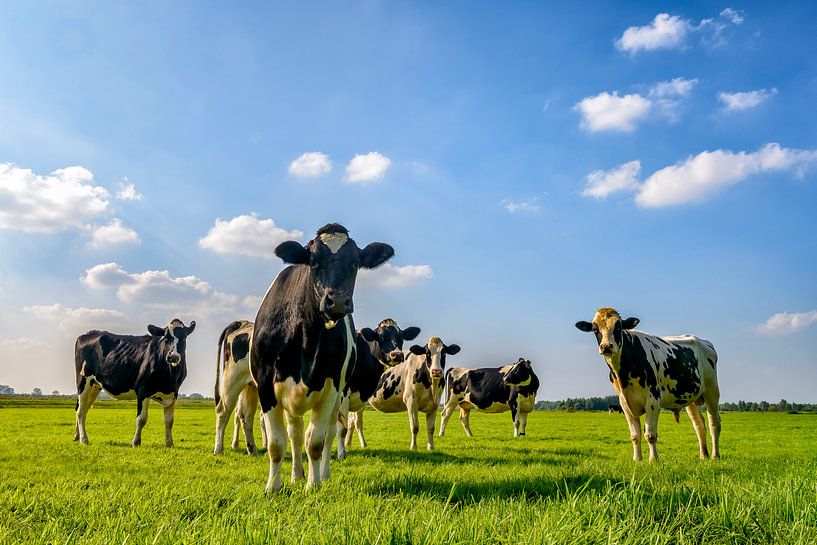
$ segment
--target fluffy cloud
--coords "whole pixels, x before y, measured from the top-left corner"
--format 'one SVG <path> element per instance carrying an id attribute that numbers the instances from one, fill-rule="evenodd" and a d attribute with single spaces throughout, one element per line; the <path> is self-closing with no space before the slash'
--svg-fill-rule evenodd
<path id="1" fill-rule="evenodd" d="M 289 166 L 288 170 L 290 174 L 300 177 L 316 177 L 330 172 L 332 168 L 332 162 L 328 156 L 320 152 L 306 152 L 294 160 Z"/>
<path id="2" fill-rule="evenodd" d="M 789 313 L 785 312 L 774 314 L 763 324 L 755 328 L 758 332 L 771 335 L 778 334 L 788 334 L 796 332 L 817 322 L 817 309 L 809 312 L 795 313 Z"/>
<path id="3" fill-rule="evenodd" d="M 172 277 L 168 270 L 151 270 L 139 273 L 129 273 L 115 263 L 108 263 L 95 266 L 87 270 L 81 278 L 82 283 L 93 289 L 115 289 L 117 298 L 124 303 L 133 303 L 160 308 L 169 308 L 181 313 L 193 309 L 206 315 L 230 309 L 236 302 L 236 297 L 216 291 L 206 282 L 195 276 Z"/>
<path id="4" fill-rule="evenodd" d="M 678 16 L 660 13 L 653 20 L 650 24 L 639 27 L 633 26 L 626 29 L 620 38 L 615 41 L 615 45 L 619 50 L 631 53 L 636 53 L 640 51 L 650 51 L 663 48 L 669 49 L 682 47 L 687 34 L 690 30 L 691 26 L 690 22 Z"/>
<path id="5" fill-rule="evenodd" d="M 659 98 L 664 98 L 685 97 L 689 95 L 694 86 L 699 81 L 696 79 L 689 80 L 682 77 L 677 77 L 669 81 L 657 82 L 650 90 L 649 95 Z"/>
<path id="6" fill-rule="evenodd" d="M 87 244 L 91 248 L 98 249 L 105 248 L 122 244 L 138 244 L 140 241 L 138 234 L 132 229 L 125 227 L 119 219 L 115 218 L 107 225 L 95 227 L 92 232 L 92 236 L 91 241 Z"/>
<path id="7" fill-rule="evenodd" d="M 77 308 L 65 307 L 59 304 L 39 305 L 24 307 L 24 311 L 29 313 L 37 318 L 55 323 L 64 332 L 68 335 L 78 335 L 92 329 L 110 329 L 125 328 L 130 326 L 130 320 L 120 311 L 111 309 L 89 308 L 85 307 Z"/>
<path id="8" fill-rule="evenodd" d="M 304 232 L 297 230 L 288 231 L 276 226 L 272 219 L 259 220 L 255 215 L 241 215 L 227 221 L 216 219 L 214 226 L 208 231 L 207 235 L 198 241 L 200 247 L 224 254 L 232 254 L 269 259 L 275 258 L 274 251 L 275 247 L 286 240 L 301 240 Z"/>
<path id="9" fill-rule="evenodd" d="M 636 189 L 639 185 L 640 161 L 634 160 L 623 164 L 611 170 L 606 171 L 598 170 L 591 172 L 586 179 L 586 186 L 582 193 L 583 196 L 601 199 L 606 198 L 609 194 L 619 191 Z"/>
<path id="10" fill-rule="evenodd" d="M 582 114 L 581 127 L 591 132 L 608 131 L 631 132 L 635 129 L 637 123 L 648 116 L 651 106 L 651 102 L 637 94 L 619 96 L 616 91 L 611 94 L 607 92 L 603 92 L 593 97 L 586 97 L 573 108 Z"/>
<path id="11" fill-rule="evenodd" d="M 511 213 L 523 212 L 533 214 L 539 213 L 540 207 L 537 203 L 539 197 L 535 197 L 526 201 L 515 201 L 508 199 L 504 199 L 499 203 L 504 209 Z"/>
<path id="12" fill-rule="evenodd" d="M 735 93 L 721 92 L 718 94 L 718 98 L 723 105 L 724 111 L 740 111 L 754 108 L 778 93 L 776 87 L 769 90 L 762 89 L 745 92 L 733 92 Z"/>
<path id="13" fill-rule="evenodd" d="M 367 283 L 386 288 L 398 289 L 407 287 L 424 282 L 433 276 L 432 268 L 428 265 L 413 265 L 397 266 L 387 263 L 375 269 L 360 269 L 359 276 L 362 283 Z"/>
<path id="14" fill-rule="evenodd" d="M 0 350 L 29 351 L 35 349 L 40 349 L 45 347 L 46 343 L 41 340 L 24 337 L 18 337 L 20 338 L 0 339 Z"/>
<path id="15" fill-rule="evenodd" d="M 18 167 L 10 163 L 0 163 L 0 229 L 16 230 L 33 233 L 51 233 L 71 228 L 85 228 L 87 223 L 101 215 L 109 212 L 109 195 L 106 189 L 93 184 L 93 174 L 88 170 L 79 166 L 70 167 L 57 170 L 46 176 L 37 175 L 31 170 Z"/>
<path id="16" fill-rule="evenodd" d="M 377 152 L 371 152 L 366 154 L 358 154 L 346 165 L 346 181 L 350 183 L 363 183 L 372 182 L 382 178 L 385 174 L 391 164 L 391 160 L 387 157 Z"/>
<path id="17" fill-rule="evenodd" d="M 691 202 L 701 201 L 721 188 L 736 184 L 754 174 L 795 169 L 798 176 L 817 159 L 817 149 L 812 151 L 783 148 L 778 144 L 770 143 L 756 151 L 748 153 L 744 151 L 737 153 L 723 150 L 705 151 L 674 165 L 663 168 L 652 174 L 639 188 L 635 200 L 638 205 L 644 207 L 657 207 L 683 204 Z"/>
<path id="18" fill-rule="evenodd" d="M 128 200 L 139 201 L 143 200 L 144 196 L 136 191 L 135 184 L 129 182 L 128 178 L 126 177 L 119 184 L 119 190 L 116 195 L 117 199 L 124 200 Z"/>

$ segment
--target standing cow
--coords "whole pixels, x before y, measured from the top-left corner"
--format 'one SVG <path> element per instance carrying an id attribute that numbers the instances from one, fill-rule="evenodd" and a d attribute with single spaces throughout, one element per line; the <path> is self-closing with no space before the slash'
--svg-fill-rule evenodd
<path id="1" fill-rule="evenodd" d="M 514 437 L 525 435 L 528 414 L 534 410 L 536 394 L 539 386 L 539 381 L 532 368 L 530 361 L 520 357 L 516 363 L 498 368 L 485 368 L 471 369 L 455 367 L 446 372 L 446 400 L 441 414 L 440 437 L 444 435 L 447 423 L 456 407 L 460 408 L 460 420 L 465 431 L 469 437 L 473 436 L 470 427 L 470 410 L 475 409 L 481 412 L 492 413 L 511 412 L 514 429 Z"/>
<path id="2" fill-rule="evenodd" d="M 342 225 L 329 224 L 318 230 L 316 237 L 305 246 L 293 241 L 281 243 L 274 252 L 277 256 L 290 265 L 280 272 L 268 290 L 257 314 L 251 344 L 250 369 L 256 384 L 267 430 L 267 445 L 270 461 L 270 468 L 266 491 L 279 490 L 282 486 L 280 473 L 288 432 L 292 451 L 292 482 L 303 477 L 302 450 L 305 441 L 308 458 L 307 488 L 318 486 L 330 477 L 330 455 L 342 392 L 346 387 L 350 362 L 354 361 L 353 293 L 358 269 L 376 268 L 394 255 L 393 247 L 382 243 L 371 243 L 361 250 Z M 311 418 L 305 434 L 303 415 L 311 410 Z"/>
<path id="3" fill-rule="evenodd" d="M 102 390 L 118 399 L 137 399 L 136 431 L 132 443 L 133 448 L 141 444 L 141 432 L 148 419 L 148 400 L 153 399 L 164 406 L 165 444 L 169 447 L 173 446 L 172 431 L 175 403 L 178 397 L 179 389 L 187 374 L 186 361 L 186 339 L 195 329 L 195 320 L 187 327 L 177 318 L 163 328 L 148 324 L 149 335 L 139 336 L 118 335 L 106 331 L 92 330 L 78 337 L 75 344 L 75 365 L 78 396 L 76 407 L 76 427 L 74 440 L 88 445 L 88 438 L 85 427 L 87 413 Z"/>
<path id="4" fill-rule="evenodd" d="M 384 413 L 408 412 L 411 435 L 410 450 L 417 450 L 417 435 L 419 431 L 418 411 L 426 414 L 427 442 L 428 450 L 434 450 L 434 425 L 443 389 L 443 374 L 447 355 L 455 355 L 461 350 L 457 344 L 445 345 L 439 337 L 431 337 L 425 346 L 414 345 L 410 347 L 410 353 L 403 362 L 387 370 L 381 377 L 375 394 L 369 401 L 374 408 Z"/>
<path id="5" fill-rule="evenodd" d="M 610 379 L 619 397 L 621 406 L 627 419 L 634 448 L 634 460 L 642 460 L 640 415 L 645 414 L 644 435 L 648 441 L 651 461 L 657 460 L 658 418 L 662 407 L 676 412 L 685 407 L 697 434 L 702 460 L 708 457 L 705 425 L 699 407 L 702 403 L 706 404 L 712 443 L 712 459 L 719 458 L 719 438 L 721 427 L 718 410 L 719 394 L 716 365 L 717 355 L 711 342 L 689 335 L 670 337 L 653 336 L 634 329 L 640 321 L 634 317 L 623 320 L 615 308 L 599 308 L 591 322 L 579 321 L 574 325 L 582 331 L 595 333 L 600 352 L 610 369 Z"/>

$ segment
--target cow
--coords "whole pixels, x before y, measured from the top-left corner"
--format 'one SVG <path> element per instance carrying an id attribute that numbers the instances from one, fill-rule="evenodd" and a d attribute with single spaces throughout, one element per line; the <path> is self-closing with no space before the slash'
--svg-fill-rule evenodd
<path id="1" fill-rule="evenodd" d="M 413 326 L 401 330 L 393 319 L 388 318 L 381 321 L 375 330 L 368 328 L 361 329 L 356 336 L 356 357 L 355 364 L 349 376 L 348 393 L 344 395 L 341 405 L 341 415 L 337 424 L 338 444 L 337 459 L 345 459 L 346 449 L 351 443 L 353 432 L 356 428 L 361 447 L 366 447 L 363 424 L 363 412 L 368 399 L 375 393 L 380 379 L 386 369 L 404 360 L 403 343 L 414 339 L 420 334 L 420 329 Z"/>
<path id="2" fill-rule="evenodd" d="M 609 404 L 608 407 L 608 413 L 610 414 L 619 413 L 623 414 L 624 412 L 621 405 L 619 404 Z"/>
<path id="3" fill-rule="evenodd" d="M 446 372 L 445 389 L 445 400 L 441 418 L 439 437 L 444 436 L 447 422 L 457 406 L 460 410 L 460 420 L 467 436 L 473 437 L 470 427 L 470 410 L 475 409 L 481 412 L 496 413 L 511 411 L 515 437 L 525 435 L 528 414 L 534 410 L 536 394 L 539 386 L 539 381 L 532 369 L 530 361 L 520 357 L 516 363 L 496 368 L 483 368 L 471 369 L 456 367 L 450 369 Z"/>
<path id="4" fill-rule="evenodd" d="M 375 242 L 360 250 L 343 225 L 328 224 L 318 230 L 315 238 L 304 246 L 292 240 L 276 246 L 275 255 L 290 265 L 278 274 L 266 294 L 256 316 L 250 351 L 250 370 L 257 387 L 266 430 L 270 466 L 266 492 L 281 490 L 281 464 L 289 435 L 292 452 L 292 481 L 297 482 L 303 475 L 302 449 L 305 442 L 308 458 L 307 489 L 316 487 L 330 478 L 330 457 L 342 392 L 347 388 L 348 374 L 355 355 L 353 312 L 353 294 L 358 270 L 376 268 L 394 255 L 394 249 L 387 244 Z M 303 414 L 311 410 L 310 422 L 304 435 Z"/>
<path id="5" fill-rule="evenodd" d="M 457 344 L 445 345 L 439 337 L 431 337 L 425 346 L 416 345 L 410 346 L 409 353 L 404 361 L 386 370 L 381 377 L 374 395 L 368 401 L 376 409 L 385 413 L 408 412 L 411 435 L 410 450 L 417 450 L 417 435 L 419 430 L 418 411 L 426 414 L 427 450 L 434 450 L 434 425 L 443 389 L 443 374 L 446 362 L 446 356 L 456 354 L 461 350 Z"/>
<path id="6" fill-rule="evenodd" d="M 174 419 L 174 410 L 180 387 L 187 375 L 186 354 L 186 339 L 195 329 L 196 324 L 193 320 L 188 327 L 179 319 L 173 319 L 166 327 L 162 328 L 151 324 L 147 326 L 149 335 L 137 336 L 121 335 L 99 330 L 93 330 L 79 336 L 75 343 L 75 364 L 77 389 L 75 440 L 88 445 L 88 437 L 85 426 L 87 413 L 102 390 L 118 399 L 135 399 L 137 403 L 136 431 L 131 444 L 134 448 L 141 445 L 141 434 L 148 417 L 148 401 L 152 399 L 164 405 L 165 443 L 167 447 L 173 447 L 172 430 Z"/>
<path id="7" fill-rule="evenodd" d="M 219 337 L 217 350 L 215 394 L 216 430 L 214 454 L 222 454 L 224 434 L 231 413 L 235 410 L 233 439 L 231 447 L 235 449 L 238 443 L 239 429 L 243 429 L 248 454 L 253 455 L 258 454 L 253 434 L 253 421 L 258 405 L 258 392 L 250 374 L 249 360 L 250 339 L 253 333 L 253 322 L 245 320 L 237 320 L 226 326 Z"/>
<path id="8" fill-rule="evenodd" d="M 579 321 L 574 325 L 581 331 L 595 333 L 599 350 L 609 368 L 609 378 L 616 392 L 628 423 L 636 462 L 642 459 L 641 443 L 642 435 L 640 416 L 645 415 L 644 435 L 649 445 L 649 458 L 651 462 L 657 460 L 658 419 L 661 408 L 671 409 L 675 414 L 684 407 L 692 421 L 698 439 L 701 459 L 708 458 L 706 430 L 699 406 L 706 403 L 712 445 L 712 459 L 719 458 L 719 438 L 721 427 L 718 405 L 720 396 L 717 378 L 717 356 L 712 342 L 690 335 L 667 337 L 658 337 L 634 329 L 640 320 L 634 316 L 623 320 L 616 309 L 604 307 L 597 310 L 591 322 Z"/>

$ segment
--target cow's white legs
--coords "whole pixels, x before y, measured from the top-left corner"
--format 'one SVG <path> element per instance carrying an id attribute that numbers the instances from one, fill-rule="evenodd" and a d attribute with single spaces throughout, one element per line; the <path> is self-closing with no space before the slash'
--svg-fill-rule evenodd
<path id="1" fill-rule="evenodd" d="M 444 436 L 448 421 L 450 418 L 457 404 L 456 399 L 452 399 L 453 397 L 449 391 L 449 397 L 441 413 L 441 421 L 439 433 L 440 438 Z"/>
<path id="2" fill-rule="evenodd" d="M 261 443 L 265 448 L 267 444 L 267 428 L 263 412 L 259 412 L 259 426 L 261 430 Z"/>
<path id="3" fill-rule="evenodd" d="M 148 416 L 148 411 L 149 399 L 137 399 L 137 405 L 140 409 L 136 420 L 136 429 L 134 437 L 132 441 L 132 447 L 136 447 L 141 445 L 141 436 L 142 430 L 147 422 Z"/>
<path id="4" fill-rule="evenodd" d="M 649 461 L 654 462 L 658 460 L 657 444 L 658 434 L 658 418 L 660 413 L 660 409 L 657 404 L 651 401 L 646 405 L 645 423 L 644 436 L 648 443 L 649 451 Z"/>
<path id="5" fill-rule="evenodd" d="M 307 449 L 308 463 L 307 489 L 320 486 L 321 482 L 321 465 L 326 440 L 329 433 L 329 427 L 336 422 L 339 404 L 339 393 L 330 385 L 324 391 L 323 397 L 318 405 L 312 409 L 310 421 L 305 434 L 305 444 Z"/>
<path id="6" fill-rule="evenodd" d="M 266 425 L 267 447 L 270 464 L 268 480 L 265 491 L 267 493 L 280 490 L 282 486 L 281 477 L 281 463 L 285 454 L 287 438 L 284 423 L 283 408 L 280 404 L 264 414 L 264 420 Z"/>
<path id="7" fill-rule="evenodd" d="M 79 441 L 83 444 L 88 444 L 88 438 L 86 430 L 86 415 L 98 396 L 101 390 L 98 386 L 92 384 L 87 379 L 82 393 L 78 395 L 78 401 L 76 413 L 76 418 L 75 435 L 74 440 Z"/>
<path id="8" fill-rule="evenodd" d="M 520 413 L 517 411 L 513 413 L 513 415 L 514 437 L 518 437 L 520 434 L 520 430 L 521 422 Z"/>
<path id="9" fill-rule="evenodd" d="M 233 419 L 234 425 L 233 434 L 231 442 L 231 449 L 237 449 L 241 425 L 241 413 L 243 410 L 243 406 L 244 402 L 242 393 L 239 397 L 238 401 L 233 412 Z"/>
<path id="10" fill-rule="evenodd" d="M 230 415 L 239 403 L 239 397 L 246 382 L 231 380 L 235 374 L 225 373 L 221 386 L 220 399 L 215 409 L 216 413 L 216 436 L 214 450 L 214 454 L 223 454 L 224 433 L 229 420 Z M 233 441 L 233 448 L 237 447 L 238 419 L 238 413 L 236 413 L 235 427 Z"/>
<path id="11" fill-rule="evenodd" d="M 347 397 L 341 403 L 337 421 L 335 426 L 338 440 L 337 447 L 337 456 L 338 460 L 343 460 L 346 456 L 346 447 L 349 442 L 349 438 L 351 437 L 349 419 L 349 402 Z"/>
<path id="12" fill-rule="evenodd" d="M 699 445 L 699 454 L 701 459 L 706 459 L 709 457 L 706 440 L 706 428 L 699 408 L 696 404 L 691 404 L 686 407 L 686 410 L 692 422 L 694 430 L 695 430 Z"/>
<path id="13" fill-rule="evenodd" d="M 460 414 L 459 419 L 467 436 L 470 437 L 474 437 L 470 428 L 470 409 L 460 408 Z"/>
<path id="14" fill-rule="evenodd" d="M 436 409 L 426 414 L 427 441 L 427 450 L 431 451 L 434 450 L 434 430 L 437 410 Z"/>
<path id="15" fill-rule="evenodd" d="M 236 413 L 242 426 L 248 455 L 257 455 L 257 447 L 254 438 L 253 427 L 253 423 L 259 403 L 258 398 L 258 391 L 254 384 L 247 384 L 242 393 L 240 406 Z M 233 441 L 235 442 L 237 438 L 237 430 L 235 430 Z"/>
<path id="16" fill-rule="evenodd" d="M 418 404 L 412 399 L 407 405 L 407 410 L 411 435 L 410 450 L 417 450 L 417 435 L 419 431 L 418 414 Z"/>
<path id="17" fill-rule="evenodd" d="M 320 471 L 321 471 L 321 482 L 325 482 L 330 480 L 331 473 L 330 469 L 331 453 L 332 446 L 335 440 L 336 430 L 335 426 L 332 425 L 331 419 L 327 426 L 326 435 L 323 446 Z M 333 410 L 335 416 L 334 420 L 337 421 L 337 417 L 339 410 L 341 399 L 339 394 Z"/>
<path id="18" fill-rule="evenodd" d="M 721 421 L 718 408 L 719 398 L 719 392 L 716 391 L 714 395 L 706 400 L 707 412 L 711 437 L 712 439 L 712 448 L 711 459 L 720 459 L 719 442 L 719 438 L 721 430 Z"/>
<path id="19" fill-rule="evenodd" d="M 302 416 L 294 416 L 286 412 L 287 431 L 289 436 L 292 456 L 292 461 L 291 482 L 294 483 L 304 477 L 303 459 L 302 452 L 304 441 L 304 422 Z"/>
<path id="20" fill-rule="evenodd" d="M 354 417 L 355 426 L 357 430 L 358 437 L 361 448 L 366 448 L 367 445 L 364 434 L 364 410 L 362 409 L 356 413 L 353 413 Z"/>
<path id="21" fill-rule="evenodd" d="M 519 436 L 526 436 L 526 427 L 528 415 L 530 413 L 523 412 L 519 412 L 518 416 L 520 424 L 519 427 Z"/>
<path id="22" fill-rule="evenodd" d="M 630 413 L 629 409 L 625 409 L 625 417 L 626 417 L 630 433 L 630 438 L 633 445 L 633 459 L 636 461 L 642 461 L 642 454 L 641 443 L 642 433 L 640 421 L 640 418 L 634 416 Z"/>
<path id="23" fill-rule="evenodd" d="M 172 429 L 174 421 L 175 407 L 176 402 L 174 398 L 172 403 L 164 407 L 165 440 L 166 447 L 172 447 L 174 443 L 172 436 Z"/>

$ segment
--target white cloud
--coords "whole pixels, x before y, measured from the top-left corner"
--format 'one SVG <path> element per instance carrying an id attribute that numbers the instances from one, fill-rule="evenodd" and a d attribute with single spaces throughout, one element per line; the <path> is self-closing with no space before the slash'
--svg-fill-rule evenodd
<path id="1" fill-rule="evenodd" d="M 92 329 L 104 329 L 108 330 L 126 327 L 130 326 L 130 320 L 120 311 L 111 309 L 89 308 L 85 307 L 77 308 L 65 307 L 59 304 L 51 305 L 37 305 L 24 307 L 23 310 L 40 319 L 53 322 L 68 335 L 78 335 Z"/>
<path id="2" fill-rule="evenodd" d="M 432 268 L 428 265 L 413 265 L 397 266 L 387 263 L 375 269 L 360 269 L 359 274 L 361 282 L 373 284 L 385 288 L 390 288 L 395 289 L 408 287 L 417 284 L 425 282 L 433 276 Z"/>
<path id="3" fill-rule="evenodd" d="M 698 80 L 694 79 L 689 80 L 682 77 L 677 77 L 669 81 L 658 82 L 651 87 L 649 95 L 659 98 L 664 98 L 685 97 L 689 95 L 693 87 L 697 84 Z"/>
<path id="4" fill-rule="evenodd" d="M 44 348 L 47 344 L 41 340 L 24 337 L 18 337 L 20 338 L 0 339 L 0 350 L 7 350 L 30 351 L 30 350 Z"/>
<path id="5" fill-rule="evenodd" d="M 109 195 L 106 189 L 93 184 L 93 174 L 85 168 L 78 166 L 59 169 L 46 176 L 37 175 L 31 170 L 18 167 L 11 163 L 0 163 L 0 229 L 6 229 L 34 233 L 52 233 L 71 228 L 85 228 L 88 222 L 101 215 L 109 212 Z"/>
<path id="6" fill-rule="evenodd" d="M 93 289 L 115 289 L 117 298 L 124 303 L 133 303 L 160 308 L 170 308 L 180 313 L 192 310 L 204 314 L 218 313 L 230 309 L 236 302 L 237 297 L 216 291 L 210 284 L 193 275 L 173 278 L 167 270 L 150 270 L 139 273 L 129 273 L 114 262 L 93 266 L 81 278 L 82 283 Z"/>
<path id="7" fill-rule="evenodd" d="M 641 167 L 640 161 L 635 160 L 623 164 L 611 170 L 606 171 L 598 170 L 591 172 L 586 179 L 586 186 L 582 193 L 583 196 L 604 199 L 611 193 L 620 191 L 637 189 L 639 185 L 638 179 Z"/>
<path id="8" fill-rule="evenodd" d="M 651 102 L 637 94 L 632 94 L 620 96 L 614 91 L 613 93 L 603 92 L 593 97 L 587 97 L 575 105 L 574 109 L 580 111 L 583 117 L 581 127 L 591 132 L 608 131 L 631 132 L 635 129 L 637 123 L 648 116 L 651 106 Z"/>
<path id="9" fill-rule="evenodd" d="M 806 168 L 817 160 L 817 150 L 802 150 L 783 148 L 778 144 L 770 143 L 756 151 L 748 153 L 744 151 L 737 153 L 723 150 L 705 151 L 676 164 L 661 169 L 652 174 L 640 187 L 635 199 L 638 205 L 644 207 L 657 207 L 675 205 L 701 201 L 721 188 L 741 182 L 751 175 L 766 172 L 782 171 L 794 169 L 797 176 L 802 176 Z"/>
<path id="10" fill-rule="evenodd" d="M 736 25 L 741 25 L 744 21 L 743 13 L 730 7 L 723 9 L 719 16 L 728 19 L 732 23 Z"/>
<path id="11" fill-rule="evenodd" d="M 687 34 L 691 26 L 689 22 L 678 16 L 660 13 L 653 20 L 650 24 L 639 27 L 634 26 L 627 28 L 619 39 L 614 42 L 619 50 L 635 54 L 640 51 L 650 51 L 664 48 L 669 49 L 682 47 Z"/>
<path id="12" fill-rule="evenodd" d="M 304 232 L 297 230 L 288 231 L 276 226 L 272 219 L 259 220 L 255 215 L 241 215 L 227 221 L 216 219 L 213 227 L 208 231 L 207 235 L 198 241 L 200 247 L 224 254 L 232 254 L 271 259 L 275 259 L 274 248 L 281 243 L 292 239 L 301 240 Z"/>
<path id="13" fill-rule="evenodd" d="M 124 226 L 119 218 L 114 218 L 108 225 L 95 227 L 92 232 L 92 236 L 91 240 L 88 244 L 89 248 L 100 249 L 122 244 L 139 244 L 140 240 L 138 234 L 134 230 Z"/>
<path id="14" fill-rule="evenodd" d="M 365 183 L 375 181 L 383 177 L 391 164 L 391 160 L 387 157 L 377 152 L 372 152 L 365 154 L 358 154 L 346 165 L 346 181 L 350 183 Z"/>
<path id="15" fill-rule="evenodd" d="M 775 314 L 768 319 L 765 323 L 755 328 L 758 332 L 771 335 L 778 334 L 790 334 L 817 323 L 817 309 L 809 312 L 793 313 L 784 312 Z"/>
<path id="16" fill-rule="evenodd" d="M 541 207 L 537 203 L 539 197 L 535 197 L 526 201 L 513 201 L 509 199 L 503 199 L 500 203 L 501 206 L 510 213 L 523 212 L 534 214 L 538 213 Z"/>
<path id="17" fill-rule="evenodd" d="M 770 89 L 762 89 L 745 92 L 733 92 L 735 93 L 721 92 L 718 94 L 718 98 L 723 105 L 723 109 L 727 111 L 741 111 L 757 107 L 762 103 L 778 93 L 777 88 Z"/>
<path id="18" fill-rule="evenodd" d="M 328 155 L 318 152 L 306 152 L 294 160 L 289 166 L 288 170 L 290 174 L 300 177 L 316 177 L 330 172 L 332 168 L 332 162 Z"/>
<path id="19" fill-rule="evenodd" d="M 136 191 L 135 184 L 129 182 L 128 178 L 126 176 L 119 184 L 119 190 L 116 195 L 117 199 L 124 200 L 128 200 L 139 201 L 143 200 L 144 196 Z"/>

